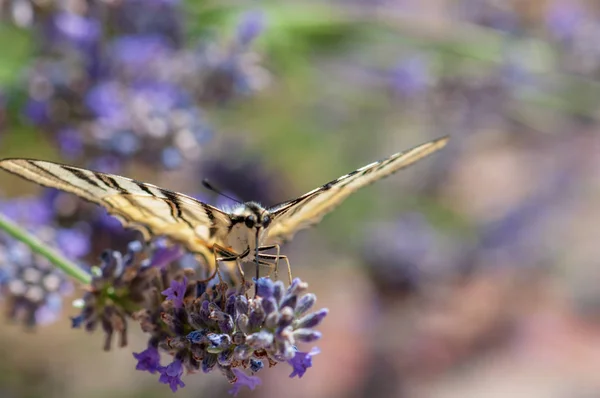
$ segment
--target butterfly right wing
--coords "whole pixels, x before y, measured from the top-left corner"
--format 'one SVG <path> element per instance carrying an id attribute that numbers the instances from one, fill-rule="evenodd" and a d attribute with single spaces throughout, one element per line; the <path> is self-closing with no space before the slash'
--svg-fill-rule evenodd
<path id="1" fill-rule="evenodd" d="M 423 144 L 403 152 L 398 153 L 380 161 L 372 163 L 328 183 L 305 194 L 293 200 L 279 204 L 269 209 L 272 215 L 272 223 L 268 230 L 267 241 L 271 243 L 281 243 L 287 241 L 299 230 L 312 226 L 321 220 L 324 215 L 328 213 L 340 204 L 351 194 L 359 189 L 409 166 L 444 147 L 448 141 L 449 137 L 444 137 Z"/>
<path id="2" fill-rule="evenodd" d="M 212 252 L 212 245 L 216 234 L 228 228 L 231 220 L 227 214 L 214 207 L 186 195 L 123 177 L 45 161 L 28 159 L 7 159 L 0 161 L 0 168 L 39 184 L 72 193 L 82 198 L 105 207 L 109 213 L 117 218 L 125 227 L 139 230 L 146 240 L 160 236 L 165 236 L 182 245 L 192 252 L 202 255 L 210 264 L 214 264 Z"/>

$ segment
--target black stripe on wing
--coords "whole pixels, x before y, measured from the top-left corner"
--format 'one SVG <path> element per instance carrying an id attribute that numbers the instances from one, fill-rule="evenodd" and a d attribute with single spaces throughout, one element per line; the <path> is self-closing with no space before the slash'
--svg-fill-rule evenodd
<path id="1" fill-rule="evenodd" d="M 63 190 L 77 195 L 89 201 L 106 207 L 109 213 L 119 219 L 125 226 L 140 229 L 147 240 L 153 235 L 165 235 L 177 238 L 191 240 L 195 237 L 205 240 L 209 238 L 208 231 L 216 231 L 221 227 L 226 228 L 229 222 L 228 215 L 213 207 L 189 196 L 123 177 L 50 162 L 27 159 L 8 159 L 0 161 L 0 168 L 42 185 Z M 196 236 L 200 225 L 206 228 L 206 235 Z"/>
<path id="2" fill-rule="evenodd" d="M 304 205 L 310 203 L 311 198 L 316 197 L 322 193 L 329 190 L 344 180 L 359 173 L 359 169 L 329 182 L 297 198 L 274 206 L 268 210 L 277 217 L 285 215 L 292 216 L 296 214 L 302 207 L 296 206 L 300 203 L 305 202 Z M 339 186 L 343 188 L 343 185 Z"/>

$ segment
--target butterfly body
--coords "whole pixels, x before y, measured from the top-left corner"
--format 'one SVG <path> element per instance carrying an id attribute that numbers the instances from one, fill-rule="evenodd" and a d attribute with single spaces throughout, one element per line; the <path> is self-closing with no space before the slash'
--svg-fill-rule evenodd
<path id="1" fill-rule="evenodd" d="M 276 263 L 288 257 L 279 254 L 279 244 L 288 240 L 298 231 L 315 224 L 355 191 L 412 164 L 445 146 L 449 138 L 444 137 L 395 154 L 378 162 L 374 162 L 325 184 L 297 198 L 266 208 L 255 202 L 246 202 L 235 207 L 230 211 L 224 211 L 189 196 L 128 178 L 46 161 L 31 159 L 10 159 L 0 160 L 0 168 L 42 185 L 67 191 L 104 207 L 126 227 L 139 230 L 146 240 L 162 235 L 184 246 L 191 252 L 203 257 L 210 267 L 216 269 L 216 260 L 229 261 L 254 261 L 263 265 Z M 276 248 L 277 254 L 266 254 L 262 252 Z"/>
<path id="2" fill-rule="evenodd" d="M 271 215 L 269 211 L 256 202 L 247 202 L 235 207 L 230 214 L 230 222 L 226 232 L 219 237 L 221 241 L 225 242 L 228 249 L 239 255 L 239 259 L 245 261 L 251 261 L 255 259 L 255 249 L 263 245 L 267 234 L 267 230 L 271 222 Z"/>

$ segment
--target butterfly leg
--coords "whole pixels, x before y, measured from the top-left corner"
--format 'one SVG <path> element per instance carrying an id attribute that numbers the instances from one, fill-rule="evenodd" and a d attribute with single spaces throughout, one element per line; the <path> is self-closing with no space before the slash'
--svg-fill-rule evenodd
<path id="1" fill-rule="evenodd" d="M 211 273 L 209 277 L 198 281 L 198 283 L 206 283 L 213 279 L 217 273 L 218 269 L 218 259 L 214 250 L 215 249 L 211 250 L 214 261 L 214 272 Z M 199 252 L 194 252 L 196 258 L 197 260 L 200 256 L 204 261 L 204 263 L 209 271 L 210 273 L 210 266 L 212 265 L 209 260 L 207 256 L 207 254 Z M 201 262 L 203 261 L 198 261 Z"/>
<path id="2" fill-rule="evenodd" d="M 292 282 L 292 275 L 291 268 L 288 257 L 280 254 L 280 245 L 276 244 L 275 244 L 277 252 L 276 253 L 277 258 L 275 268 L 275 276 L 277 280 L 278 267 L 279 265 L 279 260 L 281 259 L 285 260 L 287 266 L 289 283 L 291 284 Z"/>
<path id="3" fill-rule="evenodd" d="M 245 285 L 246 281 L 245 280 L 245 274 L 242 268 L 240 257 L 239 255 L 225 248 L 218 245 L 214 245 L 214 249 L 215 248 L 226 254 L 226 257 L 223 257 L 218 260 L 223 261 L 235 261 L 241 278 L 241 285 Z"/>
<path id="4" fill-rule="evenodd" d="M 274 261 L 274 264 L 267 263 L 269 264 L 269 265 L 275 273 L 276 278 L 277 276 L 277 271 L 279 260 L 283 259 L 286 263 L 287 264 L 288 272 L 289 283 L 291 284 L 292 280 L 291 266 L 290 265 L 288 257 L 284 255 L 276 254 L 275 255 L 269 254 L 259 254 L 259 258 L 262 260 L 269 260 Z M 270 270 L 269 274 L 269 276 L 271 272 Z"/>
<path id="5" fill-rule="evenodd" d="M 245 275 L 242 268 L 241 263 L 239 256 L 238 255 L 235 259 L 238 270 L 240 274 L 241 280 L 241 285 L 244 286 L 246 282 L 245 279 Z"/>
<path id="6" fill-rule="evenodd" d="M 259 266 L 265 266 L 269 268 L 269 271 L 266 277 L 269 277 L 275 268 L 275 263 L 271 257 L 269 257 L 269 259 L 270 261 L 265 260 L 265 259 L 261 257 L 257 259 L 257 262 Z M 271 255 L 266 255 L 269 256 Z"/>
<path id="7" fill-rule="evenodd" d="M 278 270 L 279 260 L 281 259 L 285 260 L 287 266 L 288 272 L 288 276 L 290 285 L 292 281 L 292 277 L 291 268 L 288 257 L 280 254 L 280 245 L 276 244 L 272 244 L 274 245 L 263 246 L 258 249 L 260 251 L 264 251 L 274 249 L 276 249 L 275 257 L 268 257 L 271 259 L 275 259 L 275 266 L 274 270 L 275 274 L 275 279 L 278 279 Z M 268 255 L 260 254 L 260 256 L 271 256 L 273 255 Z"/>
<path id="8" fill-rule="evenodd" d="M 273 244 L 275 245 L 262 246 L 258 248 L 259 253 L 260 252 L 265 251 L 273 249 L 277 249 L 277 256 L 279 256 L 279 252 L 278 245 Z M 269 264 L 269 268 L 271 268 L 271 270 L 267 276 L 270 277 L 271 272 L 274 270 L 275 272 L 275 279 L 277 279 L 277 261 L 275 261 L 274 267 L 273 269 L 273 264 Z M 261 253 L 259 256 L 264 256 L 265 258 L 270 255 Z M 268 257 L 271 258 L 277 258 L 275 257 Z"/>
<path id="9" fill-rule="evenodd" d="M 242 281 L 244 281 L 244 277 L 243 273 L 239 264 L 239 256 L 236 254 L 218 245 L 213 245 L 212 250 L 215 262 L 215 271 L 206 279 L 199 281 L 202 282 L 207 282 L 213 279 L 215 275 L 218 275 L 219 281 L 221 284 L 223 281 L 222 276 L 220 272 L 219 265 L 219 261 L 238 261 L 238 267 L 240 270 L 242 278 Z M 217 252 L 223 256 L 218 257 Z"/>
<path id="10" fill-rule="evenodd" d="M 203 279 L 198 281 L 198 283 L 206 283 L 213 279 L 217 274 L 219 275 L 219 279 L 221 280 L 221 276 L 219 272 L 218 265 L 217 261 L 218 261 L 216 257 L 215 256 L 216 263 L 214 272 L 207 278 Z"/>

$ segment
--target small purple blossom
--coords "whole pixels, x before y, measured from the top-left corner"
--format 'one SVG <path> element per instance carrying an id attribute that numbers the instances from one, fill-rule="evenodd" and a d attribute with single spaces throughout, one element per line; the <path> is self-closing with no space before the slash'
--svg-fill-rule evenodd
<path id="1" fill-rule="evenodd" d="M 394 67 L 390 73 L 390 84 L 392 89 L 397 93 L 404 96 L 416 95 L 423 92 L 427 87 L 430 77 L 428 60 L 423 57 L 416 56 L 401 61 Z"/>
<path id="2" fill-rule="evenodd" d="M 134 358 L 138 360 L 138 364 L 136 365 L 136 369 L 142 371 L 147 371 L 150 373 L 155 373 L 161 368 L 160 363 L 160 355 L 156 347 L 149 346 L 147 349 L 139 353 L 133 353 Z"/>
<path id="3" fill-rule="evenodd" d="M 183 305 L 183 299 L 186 291 L 188 279 L 184 276 L 182 283 L 175 280 L 172 280 L 169 288 L 160 293 L 166 296 L 165 300 L 172 300 L 176 308 L 181 308 Z"/>
<path id="4" fill-rule="evenodd" d="M 47 202 L 38 198 L 30 197 L 25 197 L 23 198 L 0 201 L 0 212 L 12 220 L 28 226 L 32 228 L 36 228 L 48 224 L 52 222 L 53 212 L 51 206 L 49 206 Z"/>
<path id="5" fill-rule="evenodd" d="M 310 352 L 303 352 L 297 351 L 294 357 L 287 362 L 293 367 L 293 371 L 289 377 L 292 378 L 295 376 L 302 378 L 308 368 L 312 367 L 312 357 L 320 353 L 320 349 L 313 347 Z"/>
<path id="6" fill-rule="evenodd" d="M 68 229 L 62 228 L 57 231 L 56 236 L 57 244 L 66 256 L 71 259 L 76 259 L 84 256 L 90 252 L 91 244 L 88 234 L 76 229 Z"/>
<path id="7" fill-rule="evenodd" d="M 55 27 L 59 33 L 61 35 L 66 39 L 79 44 L 86 44 L 95 42 L 99 39 L 102 30 L 99 22 L 91 18 L 87 18 L 74 13 L 62 12 L 55 15 L 54 20 Z"/>
<path id="8" fill-rule="evenodd" d="M 254 10 L 245 13 L 242 17 L 237 29 L 237 35 L 238 39 L 242 45 L 248 45 L 264 30 L 265 24 L 265 17 L 263 12 L 259 10 Z"/>
<path id="9" fill-rule="evenodd" d="M 150 266 L 159 268 L 163 268 L 182 257 L 183 253 L 184 253 L 182 249 L 179 245 L 164 246 L 160 245 L 155 251 L 150 262 Z"/>
<path id="10" fill-rule="evenodd" d="M 130 68 L 132 72 L 144 67 L 154 60 L 163 57 L 171 56 L 171 50 L 168 39 L 160 35 L 151 34 L 147 35 L 128 35 L 117 38 L 112 44 L 109 50 L 110 55 L 118 66 Z"/>
<path id="11" fill-rule="evenodd" d="M 304 317 L 299 320 L 296 326 L 298 328 L 313 328 L 319 325 L 323 320 L 329 311 L 325 308 L 310 314 Z"/>
<path id="12" fill-rule="evenodd" d="M 228 392 L 230 395 L 237 396 L 242 386 L 246 386 L 250 388 L 250 390 L 254 390 L 257 386 L 263 384 L 260 378 L 256 376 L 249 376 L 241 370 L 236 368 L 237 369 L 233 369 L 233 372 L 237 378 L 232 387 Z"/>
<path id="13" fill-rule="evenodd" d="M 51 323 L 59 318 L 63 303 L 61 299 L 71 291 L 71 284 L 62 272 L 55 269 L 47 259 L 32 252 L 28 246 L 2 233 L 0 239 L 0 297 L 7 301 L 7 314 L 10 319 L 21 322 L 27 327 L 32 327 Z M 45 242 L 56 246 L 56 232 L 51 225 L 22 223 L 30 228 L 35 228 L 38 236 Z M 21 214 L 28 211 L 27 207 L 17 206 L 17 201 L 10 203 L 0 203 L 1 208 L 11 209 L 18 222 L 22 222 Z M 28 217 L 35 217 L 37 206 L 42 201 L 33 201 Z"/>
<path id="14" fill-rule="evenodd" d="M 259 278 L 258 280 L 254 279 L 256 286 L 256 292 L 257 296 L 263 297 L 265 299 L 272 297 L 274 292 L 274 283 L 271 279 L 267 278 Z"/>
<path id="15" fill-rule="evenodd" d="M 49 293 L 46 297 L 45 303 L 36 310 L 34 315 L 36 325 L 47 325 L 52 323 L 59 319 L 62 308 L 62 298 L 59 293 L 53 292 L 55 293 Z"/>
<path id="16" fill-rule="evenodd" d="M 81 132 L 77 130 L 71 128 L 67 128 L 62 130 L 57 133 L 57 137 L 60 148 L 61 149 L 61 153 L 70 159 L 75 159 L 80 156 L 83 152 L 83 144 Z"/>
<path id="17" fill-rule="evenodd" d="M 176 392 L 178 388 L 182 388 L 186 386 L 181 379 L 181 377 L 183 374 L 183 366 L 181 360 L 176 360 L 172 362 L 172 363 L 165 367 L 159 367 L 158 370 L 161 374 L 159 378 L 159 382 L 164 384 L 168 384 L 173 392 Z"/>
<path id="18" fill-rule="evenodd" d="M 586 17 L 586 13 L 580 4 L 575 3 L 571 1 L 556 0 L 551 3 L 547 9 L 546 20 L 546 24 L 551 33 L 561 40 L 568 40 L 573 37 L 577 28 L 582 26 Z"/>

